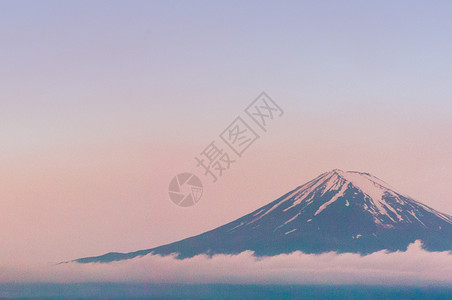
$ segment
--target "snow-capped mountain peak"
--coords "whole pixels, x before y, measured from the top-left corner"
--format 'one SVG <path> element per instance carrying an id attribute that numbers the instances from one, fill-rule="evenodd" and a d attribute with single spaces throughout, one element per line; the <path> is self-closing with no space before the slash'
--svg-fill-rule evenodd
<path id="1" fill-rule="evenodd" d="M 363 193 L 371 205 L 369 210 L 375 214 L 375 215 L 380 214 L 388 216 L 393 221 L 395 221 L 387 210 L 390 210 L 397 217 L 399 221 L 403 220 L 402 218 L 392 206 L 385 201 L 385 196 L 391 195 L 391 196 L 396 197 L 399 202 L 404 202 L 400 198 L 401 194 L 395 191 L 395 189 L 385 182 L 378 178 L 368 173 L 364 173 L 353 171 L 344 171 L 337 169 L 327 173 L 325 183 L 321 184 L 325 187 L 324 192 L 332 191 L 334 187 L 341 186 L 338 193 L 329 201 L 322 205 L 315 214 L 316 215 L 324 209 L 330 204 L 342 197 L 347 189 L 352 187 L 357 189 Z"/>
<path id="2" fill-rule="evenodd" d="M 274 202 L 272 206 L 267 209 L 262 209 L 257 215 L 255 219 L 251 221 L 253 223 L 274 211 L 277 211 L 282 208 L 283 212 L 289 212 L 292 210 L 299 210 L 307 213 L 312 212 L 310 220 L 314 219 L 330 208 L 336 209 L 339 204 L 349 208 L 358 207 L 362 209 L 364 214 L 371 215 L 377 226 L 391 228 L 395 223 L 404 222 L 412 223 L 415 222 L 423 226 L 426 226 L 422 220 L 423 214 L 421 210 L 425 210 L 436 215 L 447 222 L 452 223 L 452 219 L 450 217 L 424 205 L 397 191 L 392 186 L 380 179 L 368 173 L 353 171 L 344 171 L 337 169 L 324 173 L 313 180 L 301 186 Z"/>
<path id="3" fill-rule="evenodd" d="M 105 262 L 132 258 L 150 253 L 166 255 L 176 252 L 181 259 L 203 253 L 210 254 L 221 253 L 232 254 L 247 250 L 254 251 L 256 255 L 272 255 L 292 252 L 298 250 L 308 253 L 319 253 L 328 251 L 370 253 L 385 249 L 390 251 L 405 250 L 408 245 L 416 240 L 422 240 L 425 249 L 435 251 L 452 250 L 452 217 L 437 211 L 399 192 L 387 183 L 368 173 L 335 169 L 325 173 L 287 193 L 278 199 L 236 220 L 200 235 L 156 248 L 129 253 L 111 253 L 98 257 L 80 259 L 76 262 Z"/>

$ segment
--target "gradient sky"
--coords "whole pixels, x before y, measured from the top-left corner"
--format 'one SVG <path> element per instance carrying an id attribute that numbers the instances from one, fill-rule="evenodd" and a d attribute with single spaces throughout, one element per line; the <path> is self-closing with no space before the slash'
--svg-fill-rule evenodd
<path id="1" fill-rule="evenodd" d="M 450 1 L 340 1 L 227 1 L 20 1 L 0 1 L 0 213 L 0 263 L 54 262 L 113 251 L 130 251 L 148 248 L 203 232 L 248 213 L 324 172 L 336 168 L 369 172 L 416 199 L 445 213 L 452 214 L 452 132 L 452 25 Z M 167 186 L 173 176 L 183 171 L 199 172 L 194 159 L 262 91 L 266 91 L 286 112 L 215 185 L 202 176 L 205 187 L 203 198 L 195 207 L 182 209 L 168 199 Z"/>

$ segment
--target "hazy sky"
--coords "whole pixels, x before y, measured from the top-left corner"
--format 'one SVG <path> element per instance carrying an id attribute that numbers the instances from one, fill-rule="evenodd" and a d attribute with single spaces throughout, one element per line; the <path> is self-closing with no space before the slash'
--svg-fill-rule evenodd
<path id="1" fill-rule="evenodd" d="M 321 1 L 226 1 L 21 1 L 0 1 L 0 211 L 0 263 L 60 261 L 114 251 L 130 251 L 148 248 L 203 232 L 248 213 L 324 172 L 336 168 L 369 172 L 422 202 L 445 213 L 452 214 L 452 100 L 452 25 L 450 1 Z M 196 166 L 195 157 L 226 128 L 261 91 L 266 91 L 285 111 L 284 115 L 269 126 L 269 130 L 214 184 Z M 203 198 L 196 206 L 184 209 L 172 204 L 167 195 L 168 184 L 174 175 L 184 171 L 198 172 L 205 186 Z"/>

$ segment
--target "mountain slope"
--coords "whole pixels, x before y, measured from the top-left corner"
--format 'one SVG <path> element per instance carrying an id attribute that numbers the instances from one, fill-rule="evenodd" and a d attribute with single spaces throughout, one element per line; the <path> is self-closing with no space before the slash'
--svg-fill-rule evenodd
<path id="1" fill-rule="evenodd" d="M 390 251 L 405 250 L 409 244 L 417 240 L 422 240 L 426 249 L 432 251 L 452 250 L 452 217 L 437 211 L 400 193 L 383 181 L 367 173 L 348 171 L 334 170 L 323 174 L 253 212 L 227 224 L 205 233 L 176 242 L 151 249 L 128 253 L 109 253 L 102 256 L 85 258 L 74 260 L 79 263 L 98 262 L 107 262 L 132 258 L 150 253 L 163 255 L 177 253 L 179 258 L 191 257 L 203 253 L 211 255 L 220 253 L 234 254 L 249 250 L 255 251 L 255 255 L 264 256 L 288 253 L 298 250 L 308 253 L 319 253 L 331 251 L 367 254 L 385 249 Z"/>

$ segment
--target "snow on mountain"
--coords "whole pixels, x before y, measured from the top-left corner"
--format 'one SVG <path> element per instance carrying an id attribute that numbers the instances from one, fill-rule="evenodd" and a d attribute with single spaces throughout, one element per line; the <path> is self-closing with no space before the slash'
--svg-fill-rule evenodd
<path id="1" fill-rule="evenodd" d="M 352 171 L 336 170 L 325 173 L 251 213 L 232 222 L 200 235 L 170 244 L 151 249 L 128 253 L 111 253 L 98 257 L 80 259 L 76 262 L 105 262 L 126 259 L 150 253 L 165 255 L 175 253 L 181 258 L 188 257 L 203 253 L 211 255 L 218 253 L 233 254 L 248 250 L 254 251 L 256 255 L 273 255 L 292 252 L 298 250 L 308 253 L 319 253 L 331 251 L 360 253 L 366 254 L 385 249 L 390 251 L 405 250 L 408 245 L 416 240 L 423 240 L 425 249 L 433 251 L 452 250 L 452 217 L 418 202 L 399 192 L 382 180 L 370 174 Z"/>
<path id="2" fill-rule="evenodd" d="M 391 223 L 406 222 L 419 222 L 423 224 L 419 217 L 414 211 L 423 214 L 418 210 L 425 210 L 434 214 L 448 223 L 452 223 L 452 218 L 418 202 L 404 195 L 382 180 L 368 173 L 363 173 L 352 171 L 345 172 L 337 169 L 323 174 L 306 184 L 301 186 L 276 203 L 269 210 L 261 210 L 258 218 L 252 221 L 253 222 L 261 218 L 287 202 L 292 204 L 283 211 L 288 211 L 292 209 L 304 209 L 313 203 L 314 196 L 317 200 L 328 193 L 335 193 L 328 201 L 321 204 L 315 212 L 313 216 L 314 217 L 321 213 L 329 206 L 340 199 L 345 199 L 344 205 L 349 207 L 353 199 L 360 198 L 356 195 L 364 195 L 364 201 L 358 202 L 366 212 L 371 214 L 375 222 L 379 225 L 384 226 L 391 226 Z M 402 212 L 407 208 L 411 208 L 406 212 Z"/>

